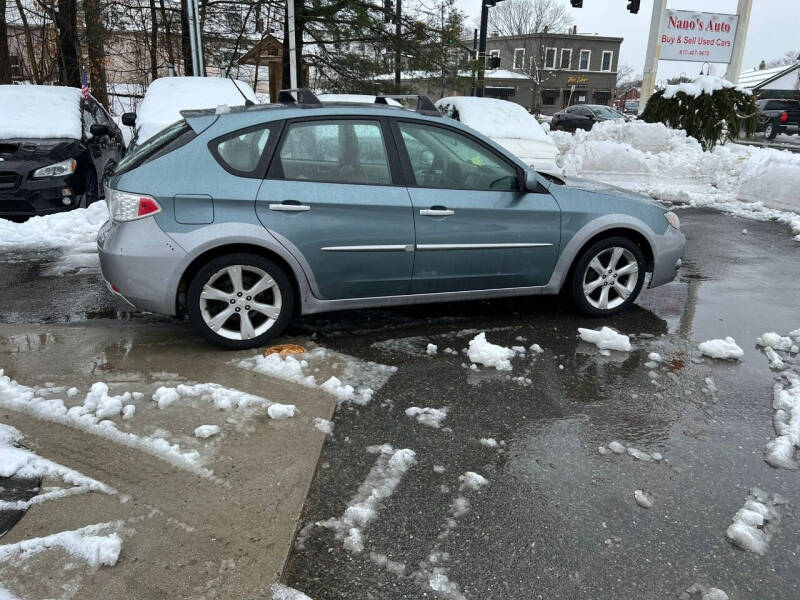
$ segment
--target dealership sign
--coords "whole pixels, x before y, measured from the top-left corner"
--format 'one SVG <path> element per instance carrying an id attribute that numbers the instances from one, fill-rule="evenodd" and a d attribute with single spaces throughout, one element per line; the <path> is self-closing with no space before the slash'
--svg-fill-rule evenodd
<path id="1" fill-rule="evenodd" d="M 725 63 L 730 63 L 738 20 L 738 15 L 697 12 L 692 11 L 666 10 L 663 29 L 661 35 L 661 60 L 691 61 Z"/>

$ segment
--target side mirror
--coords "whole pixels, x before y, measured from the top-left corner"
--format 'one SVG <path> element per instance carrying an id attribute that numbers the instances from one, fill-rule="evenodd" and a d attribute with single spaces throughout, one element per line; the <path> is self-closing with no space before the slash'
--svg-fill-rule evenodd
<path id="1" fill-rule="evenodd" d="M 95 137 L 100 137 L 109 135 L 110 131 L 107 125 L 95 123 L 90 126 L 90 133 Z"/>
<path id="2" fill-rule="evenodd" d="M 546 191 L 542 185 L 537 178 L 533 170 L 527 170 L 524 174 L 524 182 L 523 191 L 529 193 L 543 193 Z"/>
<path id="3" fill-rule="evenodd" d="M 123 125 L 131 127 L 134 127 L 136 123 L 136 112 L 128 112 L 122 114 L 121 119 Z"/>

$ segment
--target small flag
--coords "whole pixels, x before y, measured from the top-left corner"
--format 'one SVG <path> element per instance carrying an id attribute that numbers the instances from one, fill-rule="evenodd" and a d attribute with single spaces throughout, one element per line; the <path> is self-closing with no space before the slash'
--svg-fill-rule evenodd
<path id="1" fill-rule="evenodd" d="M 81 93 L 84 100 L 88 101 L 90 96 L 88 84 L 88 79 L 87 74 L 85 69 L 83 68 L 81 78 Z"/>

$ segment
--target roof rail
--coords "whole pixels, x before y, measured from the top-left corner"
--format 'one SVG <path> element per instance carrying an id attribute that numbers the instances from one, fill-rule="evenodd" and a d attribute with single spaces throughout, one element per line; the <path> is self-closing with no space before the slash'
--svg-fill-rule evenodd
<path id="1" fill-rule="evenodd" d="M 307 87 L 301 87 L 303 88 L 285 89 L 279 90 L 278 102 L 285 104 L 296 104 L 300 107 L 321 107 L 322 104 L 315 94 Z M 292 91 L 296 93 L 296 98 L 292 95 Z"/>
<path id="2" fill-rule="evenodd" d="M 382 95 L 376 96 L 375 103 L 378 104 L 388 104 L 387 98 L 396 99 L 409 99 L 416 98 L 417 100 L 416 112 L 430 116 L 442 116 L 440 112 L 428 96 L 424 95 L 410 94 L 400 95 Z"/>

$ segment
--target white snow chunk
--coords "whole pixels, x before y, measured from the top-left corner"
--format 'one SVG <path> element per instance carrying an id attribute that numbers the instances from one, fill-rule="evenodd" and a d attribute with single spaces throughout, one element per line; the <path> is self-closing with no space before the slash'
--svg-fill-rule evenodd
<path id="1" fill-rule="evenodd" d="M 123 407 L 122 412 L 122 418 L 126 420 L 133 418 L 136 410 L 136 406 L 132 404 L 128 404 Z"/>
<path id="2" fill-rule="evenodd" d="M 770 496 L 758 488 L 753 488 L 748 496 L 744 506 L 734 515 L 733 522 L 728 528 L 726 534 L 729 539 L 740 548 L 761 555 L 765 554 L 769 546 L 769 542 L 778 526 L 781 516 L 779 506 L 786 502 L 781 497 L 776 495 Z"/>
<path id="3" fill-rule="evenodd" d="M 777 437 L 767 444 L 765 460 L 770 465 L 777 468 L 796 469 L 798 465 L 794 458 L 795 448 L 800 446 L 800 376 L 789 373 L 784 373 L 787 384 L 777 383 L 774 388 L 773 405 L 775 412 L 773 422 Z"/>
<path id="4" fill-rule="evenodd" d="M 391 496 L 405 474 L 416 462 L 416 454 L 410 449 L 395 450 L 389 443 L 377 446 L 371 446 L 366 449 L 370 454 L 378 454 L 377 460 L 340 518 L 333 518 L 315 523 L 319 526 L 332 529 L 337 539 L 342 539 L 345 549 L 354 553 L 363 552 L 363 528 L 375 519 L 381 506 L 382 501 Z"/>
<path id="5" fill-rule="evenodd" d="M 272 600 L 312 600 L 310 597 L 294 589 L 281 584 L 276 583 L 271 586 Z"/>
<path id="6" fill-rule="evenodd" d="M 625 454 L 626 450 L 625 446 L 620 442 L 615 440 L 608 444 L 608 448 L 612 451 L 617 454 Z"/>
<path id="7" fill-rule="evenodd" d="M 76 396 L 79 392 L 78 388 L 76 387 L 71 387 L 66 391 L 67 397 L 72 397 Z"/>
<path id="8" fill-rule="evenodd" d="M 515 356 L 515 350 L 490 343 L 486 339 L 485 332 L 481 332 L 474 337 L 470 342 L 467 354 L 472 363 L 478 363 L 488 367 L 493 367 L 498 370 L 504 370 L 508 371 L 512 370 L 510 359 Z"/>
<path id="9" fill-rule="evenodd" d="M 434 465 L 433 467 L 433 471 L 438 474 L 442 474 L 446 472 L 446 468 L 442 465 Z"/>
<path id="10" fill-rule="evenodd" d="M 595 345 L 602 350 L 613 350 L 626 352 L 630 351 L 632 347 L 628 336 L 623 335 L 608 327 L 604 326 L 599 330 L 594 330 L 582 328 L 577 329 L 582 340 Z"/>
<path id="11" fill-rule="evenodd" d="M 650 352 L 648 355 L 648 359 L 651 361 L 655 362 L 659 362 L 663 359 L 662 358 L 660 354 L 655 352 Z"/>
<path id="12" fill-rule="evenodd" d="M 180 395 L 175 388 L 171 388 L 162 386 L 157 389 L 153 395 L 153 400 L 157 403 L 159 408 L 164 409 L 166 408 L 176 401 L 180 399 Z"/>
<path id="13" fill-rule="evenodd" d="M 540 345 L 539 345 L 535 343 L 531 345 L 529 349 L 534 352 L 538 354 L 539 353 L 543 353 L 543 350 Z"/>
<path id="14" fill-rule="evenodd" d="M 426 349 L 426 354 L 431 355 L 436 355 L 438 351 L 438 346 L 434 344 L 430 343 L 428 343 Z"/>
<path id="15" fill-rule="evenodd" d="M 333 423 L 329 420 L 318 417 L 313 420 L 313 424 L 316 429 L 323 433 L 327 435 L 331 435 L 333 431 Z"/>
<path id="16" fill-rule="evenodd" d="M 701 353 L 712 358 L 719 359 L 728 359 L 735 360 L 740 359 L 743 355 L 743 350 L 738 346 L 733 338 L 728 336 L 724 339 L 713 339 L 702 343 L 698 346 Z"/>
<path id="17" fill-rule="evenodd" d="M 445 407 L 439 409 L 427 407 L 411 407 L 405 410 L 406 416 L 413 418 L 420 423 L 435 428 L 441 428 L 441 422 L 447 417 L 447 408 Z"/>
<path id="18" fill-rule="evenodd" d="M 460 490 L 470 489 L 471 490 L 477 490 L 486 485 L 490 482 L 486 478 L 479 474 L 471 471 L 468 471 L 458 477 L 461 483 Z"/>
<path id="19" fill-rule="evenodd" d="M 115 521 L 87 526 L 76 530 L 61 532 L 43 537 L 33 538 L 21 541 L 14 544 L 0 545 L 0 562 L 10 561 L 15 559 L 22 560 L 51 548 L 60 548 L 77 558 L 85 560 L 91 568 L 98 568 L 102 566 L 112 566 L 116 564 L 121 550 L 122 540 L 116 532 L 104 533 L 110 529 L 118 529 L 122 527 L 122 521 Z"/>
<path id="20" fill-rule="evenodd" d="M 272 419 L 285 419 L 294 417 L 296 410 L 295 405 L 287 405 L 276 403 L 272 403 L 267 409 L 268 416 Z"/>
<path id="21" fill-rule="evenodd" d="M 212 436 L 220 434 L 220 427 L 216 425 L 207 425 L 198 426 L 194 431 L 194 435 L 199 438 L 208 438 Z"/>
<path id="22" fill-rule="evenodd" d="M 653 459 L 649 454 L 636 448 L 632 447 L 627 447 L 627 453 L 631 456 L 637 460 L 644 462 L 649 462 Z"/>
<path id="23" fill-rule="evenodd" d="M 489 448 L 495 448 L 499 445 L 496 439 L 492 438 L 481 438 L 479 441 L 480 444 Z"/>
<path id="24" fill-rule="evenodd" d="M 763 334 L 756 339 L 757 345 L 764 347 L 769 347 L 775 350 L 788 351 L 793 344 L 791 337 L 781 336 L 774 332 L 769 332 Z"/>
<path id="25" fill-rule="evenodd" d="M 773 369 L 779 370 L 784 369 L 786 365 L 783 360 L 777 352 L 770 346 L 766 346 L 764 349 L 765 356 L 766 356 L 769 363 L 769 367 Z"/>
<path id="26" fill-rule="evenodd" d="M 718 588 L 710 588 L 702 595 L 701 600 L 729 600 L 728 595 L 722 590 Z"/>
<path id="27" fill-rule="evenodd" d="M 636 501 L 642 508 L 648 509 L 653 506 L 653 500 L 652 496 L 641 490 L 634 490 L 634 496 Z"/>
<path id="28" fill-rule="evenodd" d="M 351 385 L 342 383 L 340 379 L 335 376 L 332 376 L 319 387 L 337 398 L 340 401 L 346 401 L 350 400 L 354 397 L 355 389 Z"/>
<path id="29" fill-rule="evenodd" d="M 600 454 L 605 456 L 605 455 L 609 454 L 610 450 L 606 447 L 601 445 L 601 446 L 598 447 L 598 451 Z"/>

